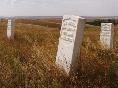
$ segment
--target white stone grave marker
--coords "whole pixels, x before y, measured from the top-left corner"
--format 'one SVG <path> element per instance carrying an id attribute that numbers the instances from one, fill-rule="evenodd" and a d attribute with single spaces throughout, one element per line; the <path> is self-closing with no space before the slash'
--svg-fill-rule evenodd
<path id="1" fill-rule="evenodd" d="M 113 33 L 114 35 L 113 31 L 114 33 L 113 28 L 113 24 L 111 23 L 101 23 L 101 30 L 100 37 L 100 41 L 104 49 L 109 49 L 113 47 Z"/>
<path id="2" fill-rule="evenodd" d="M 7 28 L 7 36 L 9 39 L 13 39 L 14 37 L 14 33 L 13 24 L 13 20 L 9 19 L 8 21 Z"/>
<path id="3" fill-rule="evenodd" d="M 83 34 L 85 23 L 85 19 L 78 16 L 68 15 L 64 15 L 63 17 L 61 29 L 60 34 L 58 49 L 56 59 L 56 63 L 59 67 L 60 68 L 64 69 L 67 74 L 69 75 L 71 71 L 72 71 L 76 69 L 75 65 L 77 65 L 79 57 L 80 48 L 82 43 Z"/>

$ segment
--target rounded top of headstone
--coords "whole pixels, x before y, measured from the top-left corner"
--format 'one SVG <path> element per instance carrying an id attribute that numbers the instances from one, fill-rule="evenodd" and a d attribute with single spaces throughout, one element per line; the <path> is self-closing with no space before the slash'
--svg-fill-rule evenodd
<path id="1" fill-rule="evenodd" d="M 112 23 L 100 23 L 103 24 L 114 24 Z"/>
<path id="2" fill-rule="evenodd" d="M 9 19 L 8 18 L 8 22 L 11 22 L 13 20 Z"/>
<path id="3" fill-rule="evenodd" d="M 84 19 L 86 19 L 80 16 L 78 16 L 78 18 Z"/>

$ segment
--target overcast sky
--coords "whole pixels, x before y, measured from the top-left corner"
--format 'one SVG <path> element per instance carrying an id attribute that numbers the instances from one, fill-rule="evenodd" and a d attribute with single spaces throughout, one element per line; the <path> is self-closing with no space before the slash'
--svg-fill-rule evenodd
<path id="1" fill-rule="evenodd" d="M 61 16 L 65 14 L 75 15 L 86 16 L 118 16 L 118 0 L 0 0 L 1 1 L 0 4 L 0 16 Z"/>

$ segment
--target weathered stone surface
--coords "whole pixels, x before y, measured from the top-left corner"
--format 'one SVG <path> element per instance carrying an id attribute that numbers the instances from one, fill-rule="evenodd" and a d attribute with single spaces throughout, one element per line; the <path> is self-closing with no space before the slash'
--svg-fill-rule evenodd
<path id="1" fill-rule="evenodd" d="M 62 25 L 60 33 L 59 43 L 58 48 L 56 60 L 56 64 L 61 68 L 64 69 L 67 74 L 69 74 L 72 70 L 76 69 L 75 66 L 79 59 L 78 56 L 79 58 L 79 54 L 82 41 L 83 36 L 83 32 L 85 24 L 85 19 L 78 16 L 72 16 L 74 15 L 70 16 L 67 15 L 63 16 Z"/>
<path id="2" fill-rule="evenodd" d="M 111 23 L 101 23 L 101 27 L 100 40 L 102 47 L 106 49 L 109 49 L 113 47 L 113 33 L 114 35 L 113 31 L 114 33 L 113 28 L 113 24 Z"/>
<path id="3" fill-rule="evenodd" d="M 13 22 L 13 20 L 9 19 L 8 21 L 7 28 L 7 36 L 9 39 L 13 39 L 14 37 L 14 30 L 13 25 L 14 27 Z"/>

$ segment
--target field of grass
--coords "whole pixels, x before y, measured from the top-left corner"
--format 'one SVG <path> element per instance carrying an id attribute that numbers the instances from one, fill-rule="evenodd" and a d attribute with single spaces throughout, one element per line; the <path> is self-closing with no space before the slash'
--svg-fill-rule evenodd
<path id="1" fill-rule="evenodd" d="M 86 27 L 84 33 L 84 37 L 81 49 L 81 51 L 78 64 L 78 69 L 77 74 L 74 75 L 69 77 L 61 70 L 55 65 L 56 55 L 58 43 L 59 35 L 59 28 L 54 26 L 49 26 L 41 25 L 42 20 L 41 22 L 35 21 L 38 23 L 37 24 L 32 21 L 16 20 L 15 25 L 15 35 L 14 40 L 8 40 L 6 36 L 6 27 L 7 21 L 3 20 L 0 23 L 0 88 L 118 88 L 118 26 L 116 25 L 114 29 L 115 29 L 114 42 L 114 46 L 112 50 L 103 50 L 100 45 L 99 41 L 100 27 L 98 26 L 94 27 L 96 26 L 87 25 L 86 23 Z M 42 24 L 46 23 L 46 25 L 51 23 L 57 23 L 61 24 L 61 22 L 59 21 L 49 20 L 47 21 L 42 23 Z"/>

